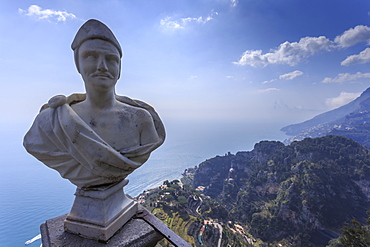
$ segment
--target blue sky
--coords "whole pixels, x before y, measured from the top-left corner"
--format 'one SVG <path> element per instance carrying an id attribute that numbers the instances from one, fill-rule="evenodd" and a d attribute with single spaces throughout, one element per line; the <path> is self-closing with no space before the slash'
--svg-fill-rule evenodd
<path id="1" fill-rule="evenodd" d="M 154 106 L 164 122 L 167 132 L 167 139 L 163 146 L 154 152 L 148 162 L 132 174 L 128 190 L 137 193 L 143 189 L 156 186 L 164 180 L 178 178 L 183 170 L 216 155 L 252 149 L 255 142 L 285 138 L 278 130 L 289 124 L 301 122 L 351 101 L 370 86 L 370 0 L 103 0 L 2 0 L 0 7 L 0 72 L 1 76 L 0 119 L 0 155 L 2 167 L 1 178 L 4 203 L 0 203 L 7 215 L 2 217 L 4 232 L 19 234 L 0 237 L 6 240 L 26 241 L 37 234 L 39 225 L 46 217 L 59 215 L 69 210 L 74 188 L 68 181 L 59 178 L 59 174 L 43 166 L 23 149 L 22 140 L 42 105 L 55 95 L 84 92 L 83 82 L 75 67 L 70 46 L 76 32 L 85 21 L 92 18 L 100 20 L 110 27 L 120 42 L 124 52 L 121 76 L 116 89 L 117 93 L 145 101 Z M 59 197 L 65 194 L 69 199 L 49 196 L 51 191 Z"/>
<path id="2" fill-rule="evenodd" d="M 0 123 L 4 133 L 17 129 L 23 135 L 32 122 L 41 105 L 54 95 L 84 92 L 83 83 L 74 66 L 73 55 L 70 45 L 77 30 L 87 20 L 93 18 L 101 20 L 111 28 L 119 40 L 124 51 L 121 78 L 117 86 L 117 93 L 145 101 L 154 106 L 161 116 L 168 130 L 168 137 L 175 136 L 186 129 L 189 133 L 199 125 L 212 127 L 216 123 L 222 128 L 227 128 L 228 124 L 275 123 L 281 127 L 306 120 L 318 114 L 340 106 L 354 99 L 370 85 L 370 2 L 366 0 L 313 0 L 307 1 L 285 0 L 153 0 L 117 1 L 113 0 L 12 1 L 3 1 L 0 10 L 0 66 L 3 93 L 0 100 L 2 104 Z"/>

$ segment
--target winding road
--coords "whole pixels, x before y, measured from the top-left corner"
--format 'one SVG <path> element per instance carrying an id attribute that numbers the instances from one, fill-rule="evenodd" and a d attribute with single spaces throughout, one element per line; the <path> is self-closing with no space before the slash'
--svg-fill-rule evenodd
<path id="1" fill-rule="evenodd" d="M 218 241 L 218 245 L 216 246 L 221 247 L 222 240 L 223 228 L 221 225 L 222 224 L 217 223 L 213 223 L 219 230 L 220 231 L 220 235 Z"/>
<path id="2" fill-rule="evenodd" d="M 200 203 L 198 207 L 196 209 L 196 213 L 198 213 L 200 215 L 199 209 L 203 203 L 203 201 L 201 197 L 197 197 L 200 199 Z"/>

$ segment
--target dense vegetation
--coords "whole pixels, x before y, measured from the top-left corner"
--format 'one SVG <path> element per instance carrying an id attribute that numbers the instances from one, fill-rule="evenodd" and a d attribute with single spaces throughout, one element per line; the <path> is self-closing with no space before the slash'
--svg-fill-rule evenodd
<path id="1" fill-rule="evenodd" d="M 351 220 L 351 222 L 346 222 L 341 230 L 342 234 L 339 238 L 331 240 L 329 243 L 330 243 L 328 247 L 342 247 L 346 246 L 355 247 L 366 247 L 370 246 L 370 209 L 367 213 L 369 216 L 366 220 L 366 225 L 362 225 L 360 222 L 355 219 Z"/>
<path id="2" fill-rule="evenodd" d="M 369 190 L 370 176 L 370 156 L 367 148 L 352 140 L 338 136 L 327 136 L 322 138 L 308 139 L 285 146 L 279 142 L 264 141 L 256 144 L 254 150 L 247 152 L 240 152 L 234 155 L 219 156 L 201 163 L 194 174 L 193 187 L 205 186 L 204 194 L 218 201 L 226 210 L 226 215 L 221 213 L 220 217 L 236 220 L 249 227 L 253 236 L 267 242 L 271 241 L 287 239 L 297 245 L 303 244 L 307 246 L 311 241 L 322 242 L 320 238 L 316 241 L 321 232 L 316 231 L 325 230 L 325 235 L 332 234 L 340 229 L 342 223 L 349 220 L 353 217 L 361 219 L 370 207 L 368 197 L 363 193 Z"/>
<path id="3" fill-rule="evenodd" d="M 217 246 L 218 240 L 221 234 L 222 234 L 223 246 L 229 244 L 236 247 L 250 246 L 242 236 L 231 231 L 229 226 L 223 227 L 222 233 L 220 231 L 218 221 L 218 209 L 222 207 L 215 201 L 209 198 L 201 199 L 201 193 L 197 191 L 187 184 L 183 184 L 177 180 L 172 181 L 165 181 L 161 187 L 147 191 L 140 195 L 137 199 L 158 218 L 163 221 L 166 225 L 187 242 L 193 246 L 207 246 L 212 247 Z M 158 243 L 158 246 L 171 246 L 167 240 L 163 240 Z M 206 209 L 204 213 L 199 211 L 201 206 Z M 215 218 L 209 217 L 214 215 Z"/>
<path id="4" fill-rule="evenodd" d="M 181 181 L 165 181 L 163 186 L 143 194 L 144 204 L 181 236 L 194 246 L 217 246 L 218 237 L 222 234 L 222 246 L 268 246 L 268 244 L 287 246 L 326 246 L 330 240 L 339 237 L 343 223 L 353 221 L 345 225 L 341 238 L 332 241 L 330 246 L 341 246 L 339 240 L 351 233 L 350 227 L 356 227 L 355 232 L 363 233 L 368 227 L 362 227 L 366 213 L 370 208 L 370 153 L 369 149 L 350 139 L 338 136 L 326 136 L 324 137 L 294 142 L 288 146 L 276 141 L 264 141 L 257 143 L 252 151 L 215 157 L 205 161 L 196 167 L 187 169 Z M 203 235 L 199 240 L 200 231 Z"/>

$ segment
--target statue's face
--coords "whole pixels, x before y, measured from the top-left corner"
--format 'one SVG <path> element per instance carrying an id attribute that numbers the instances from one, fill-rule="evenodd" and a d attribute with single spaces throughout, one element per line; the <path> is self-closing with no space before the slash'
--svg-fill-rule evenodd
<path id="1" fill-rule="evenodd" d="M 114 87 L 120 75 L 120 64 L 121 64 L 119 52 L 115 46 L 109 42 L 99 39 L 86 40 L 88 41 L 83 42 L 79 48 L 78 55 L 78 60 L 80 73 L 85 83 L 86 88 L 89 88 L 99 90 L 110 89 L 108 88 Z"/>

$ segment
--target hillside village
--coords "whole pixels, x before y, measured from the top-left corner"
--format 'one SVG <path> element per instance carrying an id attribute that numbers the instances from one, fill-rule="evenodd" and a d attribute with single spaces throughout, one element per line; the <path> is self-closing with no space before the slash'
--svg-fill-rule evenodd
<path id="1" fill-rule="evenodd" d="M 164 181 L 162 186 L 143 192 L 136 199 L 186 241 L 193 246 L 271 246 L 326 246 L 340 236 L 343 224 L 355 218 L 363 222 L 370 205 L 369 191 L 370 163 L 370 150 L 356 142 L 347 138 L 338 136 L 326 136 L 320 138 L 308 139 L 285 146 L 282 142 L 264 141 L 256 144 L 252 151 L 245 151 L 234 154 L 229 153 L 206 160 L 194 168 L 185 169 L 182 180 Z M 166 241 L 161 241 L 162 246 L 167 246 Z"/>
<path id="2" fill-rule="evenodd" d="M 240 242 L 236 245 L 235 241 L 230 241 L 229 246 L 242 246 L 245 244 L 251 244 L 260 242 L 249 235 L 244 227 L 236 222 L 230 221 L 226 224 L 215 218 L 204 216 L 203 211 L 204 205 L 209 206 L 207 201 L 212 199 L 202 193 L 204 186 L 199 186 L 195 189 L 179 180 L 170 181 L 165 181 L 160 187 L 148 190 L 144 192 L 135 199 L 151 211 L 156 216 L 163 221 L 178 234 L 187 241 L 194 246 L 216 246 L 221 247 L 223 242 L 228 241 L 225 235 L 234 235 L 235 240 L 240 238 Z M 194 169 L 190 168 L 185 171 L 184 175 L 191 176 Z M 162 246 L 167 246 L 166 240 L 161 242 Z"/>
<path id="3" fill-rule="evenodd" d="M 339 237 L 352 218 L 356 223 L 352 226 L 359 227 L 365 223 L 366 213 L 370 208 L 370 130 L 369 126 L 370 87 L 360 97 L 344 106 L 318 116 L 300 124 L 291 125 L 281 129 L 288 134 L 296 135 L 283 143 L 274 141 L 262 141 L 256 144 L 252 151 L 241 151 L 235 154 L 229 153 L 209 159 L 194 167 L 186 169 L 181 180 L 165 181 L 162 186 L 144 192 L 136 199 L 179 235 L 193 246 L 278 246 L 323 246 L 340 247 Z M 365 235 L 370 235 L 369 227 L 364 226 Z M 167 246 L 166 241 L 161 241 L 162 246 Z"/>

